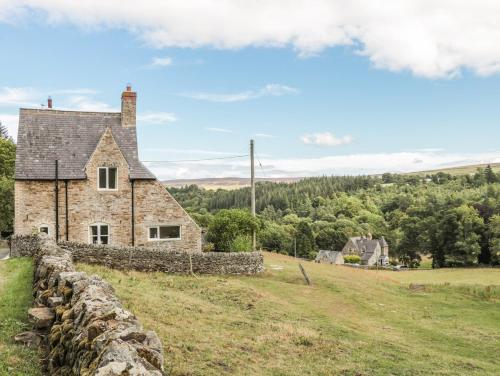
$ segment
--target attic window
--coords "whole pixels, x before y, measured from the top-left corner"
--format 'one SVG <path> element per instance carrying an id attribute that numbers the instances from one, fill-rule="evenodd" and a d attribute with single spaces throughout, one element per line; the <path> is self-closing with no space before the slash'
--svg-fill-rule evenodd
<path id="1" fill-rule="evenodd" d="M 98 167 L 98 190 L 117 190 L 117 167 Z"/>
<path id="2" fill-rule="evenodd" d="M 149 227 L 149 241 L 168 240 L 181 240 L 181 227 L 174 225 L 175 226 L 170 225 L 168 226 L 159 226 Z"/>

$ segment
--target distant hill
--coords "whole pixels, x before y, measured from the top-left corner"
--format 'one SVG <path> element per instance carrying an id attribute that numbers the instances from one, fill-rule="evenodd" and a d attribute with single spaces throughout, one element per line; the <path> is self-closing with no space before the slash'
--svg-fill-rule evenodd
<path id="1" fill-rule="evenodd" d="M 188 185 L 196 185 L 201 188 L 213 190 L 222 189 L 230 190 L 242 188 L 250 186 L 250 179 L 248 178 L 226 177 L 228 178 L 213 178 L 191 179 L 180 179 L 163 181 L 163 184 L 169 187 L 179 188 Z M 299 181 L 303 179 L 303 177 L 287 177 L 283 178 L 256 178 L 256 182 L 260 182 L 291 183 Z"/>
<path id="2" fill-rule="evenodd" d="M 219 189 L 232 190 L 250 186 L 250 179 L 248 178 L 226 177 L 228 178 L 213 178 L 191 179 L 181 179 L 167 180 L 163 181 L 163 184 L 169 187 L 179 188 L 188 185 L 196 185 L 203 189 L 215 190 Z M 434 170 L 420 171 L 405 173 L 402 175 L 420 175 L 435 174 L 441 172 L 448 173 L 454 175 L 465 175 L 475 173 L 478 168 L 485 168 L 488 164 L 477 164 L 475 165 L 470 165 L 437 169 Z M 286 177 L 284 178 L 256 178 L 257 183 L 258 182 L 293 183 L 304 179 L 304 177 Z M 491 166 L 495 172 L 500 173 L 500 163 L 492 163 Z M 376 176 L 382 176 L 380 174 Z"/>
<path id="3" fill-rule="evenodd" d="M 476 172 L 478 168 L 486 168 L 488 164 L 478 164 L 474 165 L 470 165 L 454 167 L 444 168 L 432 170 L 406 173 L 405 175 L 420 175 L 435 174 L 440 172 L 447 173 L 454 175 L 465 175 L 472 174 Z M 490 165 L 495 172 L 500 172 L 500 163 L 491 163 Z"/>

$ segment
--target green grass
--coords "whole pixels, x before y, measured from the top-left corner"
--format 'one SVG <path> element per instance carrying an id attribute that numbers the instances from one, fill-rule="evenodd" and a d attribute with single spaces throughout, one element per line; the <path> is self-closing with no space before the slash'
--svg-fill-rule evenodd
<path id="1" fill-rule="evenodd" d="M 125 306 L 137 315 L 146 328 L 156 330 L 164 345 L 166 370 L 173 375 L 218 375 L 223 374 L 266 375 L 500 375 L 500 270 L 475 270 L 402 272 L 389 274 L 307 262 L 302 262 L 313 282 L 313 287 L 305 285 L 295 260 L 287 256 L 265 253 L 266 272 L 255 277 L 189 276 L 176 276 L 159 273 L 122 272 L 97 266 L 79 265 L 80 270 L 99 274 L 112 283 Z M 422 292 L 411 292 L 406 284 L 414 277 L 426 277 L 430 285 Z M 449 285 L 443 281 L 470 284 Z"/>
<path id="2" fill-rule="evenodd" d="M 476 173 L 478 168 L 482 168 L 483 169 L 487 167 L 487 164 L 479 164 L 475 165 L 470 165 L 455 167 L 445 168 L 433 170 L 414 172 L 408 173 L 405 175 L 420 175 L 435 174 L 440 172 L 447 173 L 453 175 L 468 175 Z M 496 172 L 500 172 L 500 163 L 491 163 L 492 170 Z"/>
<path id="3" fill-rule="evenodd" d="M 30 329 L 30 325 L 27 322 L 27 310 L 31 306 L 32 298 L 31 294 L 32 272 L 32 260 L 27 258 L 8 259 L 0 262 L 0 375 L 17 375 L 21 376 L 30 375 L 41 375 L 39 357 L 40 355 L 37 350 L 27 348 L 17 344 L 12 339 L 12 337 L 22 331 Z"/>

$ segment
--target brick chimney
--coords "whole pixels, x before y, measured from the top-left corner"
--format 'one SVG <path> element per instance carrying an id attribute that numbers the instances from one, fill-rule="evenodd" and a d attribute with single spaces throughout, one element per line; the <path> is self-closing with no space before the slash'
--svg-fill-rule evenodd
<path id="1" fill-rule="evenodd" d="M 49 95 L 47 102 L 47 107 L 48 109 L 52 109 L 52 99 Z"/>
<path id="2" fill-rule="evenodd" d="M 121 121 L 122 127 L 136 127 L 136 99 L 137 95 L 135 91 L 134 93 L 130 84 L 127 84 L 126 90 L 122 93 L 121 102 Z"/>

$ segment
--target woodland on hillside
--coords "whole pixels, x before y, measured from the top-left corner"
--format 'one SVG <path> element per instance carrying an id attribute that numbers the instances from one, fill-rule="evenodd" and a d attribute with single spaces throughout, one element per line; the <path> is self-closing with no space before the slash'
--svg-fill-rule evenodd
<path id="1" fill-rule="evenodd" d="M 256 194 L 257 220 L 253 222 L 248 210 L 250 206 L 250 189 L 209 191 L 194 185 L 168 189 L 172 194 L 192 215 L 200 225 L 208 229 L 207 238 L 216 250 L 242 250 L 249 249 L 251 228 L 257 228 L 258 245 L 263 249 L 292 255 L 312 259 L 319 249 L 341 250 L 348 238 L 352 236 L 371 234 L 375 237 L 384 236 L 390 245 L 390 257 L 409 266 L 418 266 L 423 255 L 431 256 L 433 267 L 488 265 L 500 265 L 500 177 L 489 166 L 471 175 L 455 176 L 443 172 L 425 176 L 385 174 L 380 177 L 366 176 L 322 177 L 308 178 L 292 184 L 280 183 L 257 183 Z M 225 237 L 223 242 L 219 242 L 221 234 Z"/>

